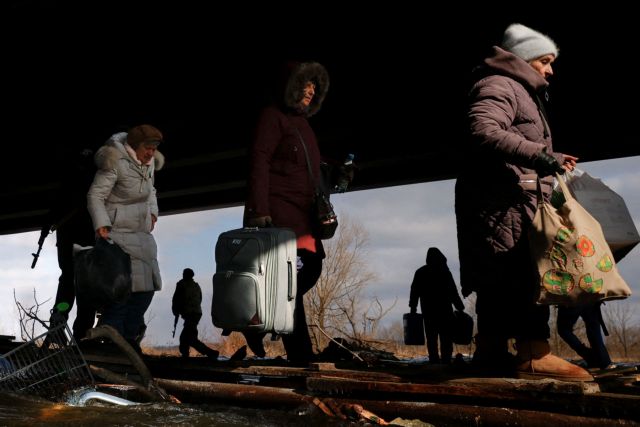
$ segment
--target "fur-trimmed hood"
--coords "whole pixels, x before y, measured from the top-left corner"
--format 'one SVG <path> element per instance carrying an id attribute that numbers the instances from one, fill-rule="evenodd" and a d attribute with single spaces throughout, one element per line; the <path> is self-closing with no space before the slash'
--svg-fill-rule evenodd
<path id="1" fill-rule="evenodd" d="M 283 101 L 286 107 L 292 109 L 296 110 L 300 101 L 303 97 L 303 91 L 306 83 L 310 81 L 315 84 L 315 94 L 309 107 L 304 113 L 308 118 L 319 111 L 321 107 L 329 88 L 329 76 L 327 71 L 324 66 L 316 62 L 306 62 L 304 63 L 288 63 L 285 78 L 284 97 Z"/>
<path id="2" fill-rule="evenodd" d="M 97 168 L 107 170 L 115 168 L 118 160 L 124 158 L 132 160 L 125 148 L 124 145 L 127 139 L 127 132 L 122 132 L 112 135 L 106 142 L 96 153 L 94 157 Z M 154 154 L 154 170 L 160 170 L 164 166 L 165 160 L 164 156 L 158 149 Z"/>

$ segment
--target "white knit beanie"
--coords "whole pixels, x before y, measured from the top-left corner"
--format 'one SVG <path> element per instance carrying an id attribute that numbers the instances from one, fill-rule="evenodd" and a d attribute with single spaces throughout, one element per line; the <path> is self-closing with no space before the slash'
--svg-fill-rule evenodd
<path id="1" fill-rule="evenodd" d="M 514 54 L 527 62 L 534 59 L 550 54 L 552 54 L 557 58 L 559 51 L 555 43 L 547 36 L 523 25 L 519 24 L 512 24 L 505 30 L 501 47 L 505 50 Z"/>

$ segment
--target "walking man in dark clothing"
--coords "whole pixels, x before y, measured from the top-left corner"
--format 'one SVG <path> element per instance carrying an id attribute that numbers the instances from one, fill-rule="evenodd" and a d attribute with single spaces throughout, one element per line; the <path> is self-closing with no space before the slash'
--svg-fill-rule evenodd
<path id="1" fill-rule="evenodd" d="M 452 327 L 454 315 L 452 305 L 457 309 L 463 311 L 464 305 L 460 297 L 451 273 L 448 267 L 446 258 L 438 248 L 432 247 L 427 251 L 426 264 L 416 271 L 411 286 L 409 306 L 415 314 L 419 299 L 426 333 L 428 355 L 430 363 L 439 363 L 450 364 L 453 350 Z M 438 350 L 438 339 L 440 343 L 440 354 Z"/>
<path id="2" fill-rule="evenodd" d="M 212 358 L 217 359 L 219 352 L 210 348 L 198 339 L 198 335 L 197 326 L 202 316 L 201 304 L 202 298 L 201 288 L 198 283 L 193 280 L 194 275 L 194 271 L 188 267 L 183 270 L 183 278 L 177 283 L 172 302 L 172 311 L 175 317 L 182 316 L 184 323 L 182 332 L 180 338 L 179 351 L 183 357 L 189 357 L 189 349 L 192 347 L 201 354 Z"/>

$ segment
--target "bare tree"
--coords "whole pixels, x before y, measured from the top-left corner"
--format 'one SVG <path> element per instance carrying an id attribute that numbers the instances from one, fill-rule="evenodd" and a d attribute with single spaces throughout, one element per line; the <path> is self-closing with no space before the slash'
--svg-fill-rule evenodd
<path id="1" fill-rule="evenodd" d="M 37 301 L 36 289 L 33 290 L 33 295 L 34 303 L 31 307 L 26 307 L 18 300 L 14 288 L 14 301 L 18 309 L 21 338 L 22 340 L 27 341 L 34 339 L 36 335 L 36 325 L 39 325 L 45 329 L 49 329 L 46 323 L 38 317 L 38 312 L 41 306 L 47 303 L 49 299 L 41 303 Z"/>
<path id="2" fill-rule="evenodd" d="M 309 320 L 311 337 L 317 349 L 323 349 L 328 339 L 323 333 L 312 325 L 316 325 L 330 335 L 348 338 L 359 342 L 372 341 L 378 330 L 381 320 L 392 307 L 385 308 L 376 296 L 365 298 L 364 293 L 367 285 L 377 278 L 370 269 L 366 254 L 370 236 L 363 226 L 352 221 L 348 216 L 343 214 L 341 218 L 339 231 L 333 239 L 324 242 L 327 257 L 324 261 L 322 274 L 315 287 L 310 290 L 305 297 L 305 309 Z"/>
<path id="3" fill-rule="evenodd" d="M 638 330 L 637 326 L 632 323 L 636 311 L 636 307 L 632 305 L 630 301 L 612 301 L 603 305 L 604 318 L 606 319 L 606 325 L 609 332 L 608 342 L 611 342 L 613 348 L 618 349 L 623 357 L 627 359 L 634 348 L 638 346 L 637 334 Z"/>

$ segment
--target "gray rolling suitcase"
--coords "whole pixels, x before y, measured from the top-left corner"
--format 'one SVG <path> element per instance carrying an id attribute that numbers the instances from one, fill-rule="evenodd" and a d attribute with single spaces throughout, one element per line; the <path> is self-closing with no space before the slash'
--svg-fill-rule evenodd
<path id="1" fill-rule="evenodd" d="M 272 332 L 278 334 L 287 334 L 293 332 L 297 272 L 296 267 L 296 236 L 292 230 L 284 228 L 242 228 L 221 233 L 216 243 L 215 252 L 216 271 L 213 277 L 213 291 L 211 311 L 213 323 L 216 327 L 229 331 L 260 332 Z"/>

